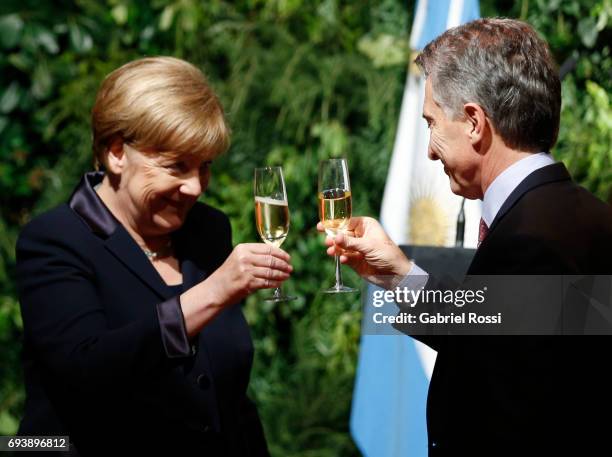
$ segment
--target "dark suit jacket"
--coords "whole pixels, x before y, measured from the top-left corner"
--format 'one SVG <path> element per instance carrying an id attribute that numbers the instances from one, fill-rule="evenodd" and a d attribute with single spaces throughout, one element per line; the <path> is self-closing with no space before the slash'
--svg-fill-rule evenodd
<path id="1" fill-rule="evenodd" d="M 87 173 L 68 202 L 34 219 L 23 228 L 17 244 L 17 280 L 24 326 L 23 359 L 27 394 L 25 412 L 19 431 L 23 435 L 69 435 L 81 455 L 114 455 L 131 452 L 135 455 L 169 452 L 173 455 L 248 456 L 268 455 L 262 428 L 255 407 L 246 394 L 252 362 L 253 350 L 249 329 L 239 305 L 226 309 L 200 332 L 193 341 L 188 341 L 177 293 L 169 288 L 125 229 L 110 213 L 92 188 L 102 179 L 102 173 Z M 200 282 L 222 264 L 232 249 L 230 224 L 224 213 L 198 202 L 190 212 L 184 224 L 173 236 L 186 290 Z"/>
<path id="2" fill-rule="evenodd" d="M 589 455 L 589 449 L 604 448 L 604 454 L 610 454 L 612 443 L 609 433 L 609 418 L 612 413 L 611 380 L 608 367 L 612 360 L 612 337 L 602 336 L 477 336 L 415 337 L 436 349 L 438 354 L 429 390 L 427 412 L 430 456 L 554 455 L 562 450 L 565 455 L 575 447 L 581 455 Z M 467 275 L 612 275 L 612 209 L 572 182 L 566 168 L 560 163 L 540 168 L 527 177 L 508 198 L 491 225 L 489 233 L 474 256 Z"/>

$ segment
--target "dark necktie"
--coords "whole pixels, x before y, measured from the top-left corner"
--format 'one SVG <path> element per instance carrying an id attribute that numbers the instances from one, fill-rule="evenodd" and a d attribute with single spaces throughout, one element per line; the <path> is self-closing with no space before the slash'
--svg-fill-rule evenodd
<path id="1" fill-rule="evenodd" d="M 482 242 L 486 237 L 488 233 L 489 229 L 482 217 L 480 220 L 479 228 L 478 243 L 477 247 L 478 246 L 479 247 Z"/>

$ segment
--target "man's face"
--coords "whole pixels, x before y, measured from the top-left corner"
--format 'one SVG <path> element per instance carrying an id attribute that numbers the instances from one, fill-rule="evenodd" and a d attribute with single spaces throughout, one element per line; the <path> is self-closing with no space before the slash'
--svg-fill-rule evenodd
<path id="1" fill-rule="evenodd" d="M 448 118 L 443 110 L 434 100 L 434 95 L 430 78 L 427 78 L 425 88 L 425 96 L 423 108 L 423 118 L 427 121 L 430 132 L 430 138 L 428 148 L 428 157 L 432 160 L 440 160 L 443 164 L 445 173 L 449 176 L 451 189 L 453 193 L 472 199 L 482 198 L 481 179 L 480 173 L 481 157 L 474 148 L 470 140 L 470 134 L 472 126 L 468 119 L 452 120 Z"/>

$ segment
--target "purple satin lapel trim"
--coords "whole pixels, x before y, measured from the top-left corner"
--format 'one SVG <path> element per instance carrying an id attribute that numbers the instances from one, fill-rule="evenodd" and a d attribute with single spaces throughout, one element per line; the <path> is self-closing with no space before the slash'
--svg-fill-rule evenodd
<path id="1" fill-rule="evenodd" d="M 93 187 L 101 182 L 104 176 L 103 172 L 91 172 L 85 174 L 70 198 L 68 203 L 71 209 L 75 211 L 86 223 L 94 233 L 107 237 L 111 235 L 115 230 L 119 223 L 98 196 Z"/>
<path id="2" fill-rule="evenodd" d="M 193 355 L 193 350 L 187 336 L 184 319 L 180 305 L 179 295 L 157 305 L 157 310 L 161 331 L 162 340 L 166 353 L 167 357 L 172 358 L 187 357 Z"/>

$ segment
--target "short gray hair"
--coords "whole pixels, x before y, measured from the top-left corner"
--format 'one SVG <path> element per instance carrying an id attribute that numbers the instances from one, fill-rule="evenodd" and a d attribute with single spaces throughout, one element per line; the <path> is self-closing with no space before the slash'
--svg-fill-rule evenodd
<path id="1" fill-rule="evenodd" d="M 509 147 L 531 152 L 548 151 L 554 146 L 558 136 L 561 101 L 561 88 L 557 67 L 546 42 L 540 38 L 529 24 L 517 20 L 501 18 L 487 18 L 476 20 L 448 30 L 427 45 L 415 61 L 431 81 L 436 101 L 450 118 L 457 119 L 463 117 L 463 104 L 475 102 L 483 108 L 498 133 Z"/>

